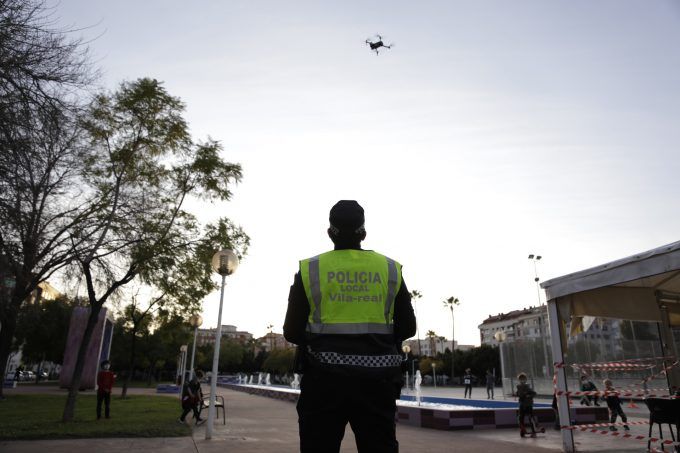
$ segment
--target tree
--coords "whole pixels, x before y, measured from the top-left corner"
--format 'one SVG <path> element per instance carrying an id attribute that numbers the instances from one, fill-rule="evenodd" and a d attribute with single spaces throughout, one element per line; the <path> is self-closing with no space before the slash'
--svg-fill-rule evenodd
<path id="1" fill-rule="evenodd" d="M 432 357 L 424 357 L 419 363 L 419 369 L 422 375 L 431 374 L 433 373 L 433 369 L 432 364 L 434 364 L 437 369 L 441 370 L 442 368 L 443 362 Z"/>
<path id="2" fill-rule="evenodd" d="M 4 367 L 8 357 L 21 305 L 40 283 L 67 264 L 73 256 L 71 239 L 67 234 L 70 227 L 91 213 L 72 201 L 79 185 L 73 183 L 80 160 L 80 132 L 75 120 L 78 104 L 77 92 L 93 81 L 95 75 L 89 66 L 86 46 L 79 39 L 72 39 L 71 30 L 54 28 L 49 9 L 41 0 L 0 0 L 0 122 L 0 250 L 0 278 L 2 282 L 0 293 L 0 363 Z"/>
<path id="3" fill-rule="evenodd" d="M 428 338 L 430 347 L 431 357 L 435 357 L 436 355 L 436 341 L 438 337 L 436 333 L 432 330 L 428 330 L 426 334 L 427 339 Z"/>
<path id="4" fill-rule="evenodd" d="M 165 293 L 180 291 L 175 297 L 193 298 L 193 303 L 198 304 L 197 293 L 186 281 L 200 281 L 201 287 L 215 289 L 209 260 L 215 249 L 231 248 L 241 255 L 247 252 L 249 237 L 225 217 L 203 228 L 185 208 L 187 198 L 192 197 L 209 201 L 225 201 L 231 198 L 231 186 L 241 179 L 241 166 L 223 161 L 220 156 L 222 149 L 219 143 L 212 140 L 197 144 L 191 139 L 187 125 L 183 118 L 184 105 L 179 99 L 170 95 L 156 79 L 140 79 L 123 83 L 116 92 L 98 95 L 92 103 L 83 124 L 90 137 L 90 152 L 84 160 L 86 178 L 91 187 L 97 204 L 101 206 L 94 221 L 73 231 L 73 236 L 82 241 L 77 250 L 78 267 L 85 280 L 90 313 L 78 353 L 63 416 L 64 421 L 72 420 L 87 347 L 102 306 L 135 278 Z M 191 268 L 199 272 L 194 276 L 187 276 L 183 268 L 193 262 L 199 263 Z"/>
<path id="5" fill-rule="evenodd" d="M 127 372 L 124 379 L 121 394 L 121 398 L 126 398 L 127 394 L 127 390 L 131 380 L 133 379 L 135 371 L 135 362 L 137 350 L 137 341 L 139 336 L 148 335 L 153 318 L 153 313 L 152 308 L 159 303 L 158 299 L 163 297 L 156 298 L 149 303 L 147 309 L 140 309 L 138 305 L 138 295 L 132 296 L 132 303 L 126 306 L 123 312 L 123 316 L 129 337 L 128 362 Z"/>
<path id="6" fill-rule="evenodd" d="M 40 0 L 0 0 L 0 74 L 0 111 L 3 115 L 0 122 L 6 124 L 7 120 L 16 119 L 11 114 L 17 107 L 55 105 L 62 105 L 65 101 L 64 95 L 66 91 L 82 88 L 90 83 L 94 76 L 89 63 L 88 50 L 81 39 L 72 39 L 72 30 L 61 28 L 55 28 L 52 16 L 53 10 Z"/>
<path id="7" fill-rule="evenodd" d="M 39 371 L 42 370 L 42 362 L 47 361 L 61 364 L 63 359 L 70 319 L 73 308 L 75 304 L 64 296 L 54 300 L 44 300 L 39 303 L 29 305 L 20 312 L 17 323 L 17 333 L 16 340 L 22 347 L 22 357 L 25 363 L 39 363 Z M 38 373 L 36 379 L 40 378 Z"/>
<path id="8" fill-rule="evenodd" d="M 455 350 L 455 326 L 454 311 L 454 307 L 459 305 L 460 303 L 459 299 L 452 296 L 443 301 L 444 306 L 450 309 L 451 314 L 452 318 L 452 350 Z M 454 370 L 454 360 L 455 356 L 452 354 L 451 373 L 451 383 L 453 386 Z"/>
<path id="9" fill-rule="evenodd" d="M 295 353 L 295 348 L 285 348 L 283 349 L 276 349 L 272 350 L 264 362 L 262 368 L 267 372 L 283 375 L 289 373 L 293 369 Z"/>
<path id="10" fill-rule="evenodd" d="M 418 356 L 422 356 L 421 349 L 419 330 L 419 325 L 417 313 L 417 300 L 421 298 L 422 298 L 422 293 L 421 293 L 417 290 L 413 290 L 409 293 L 414 303 L 414 309 L 416 317 L 417 336 L 418 352 Z"/>
<path id="11" fill-rule="evenodd" d="M 219 371 L 230 372 L 240 371 L 244 355 L 244 350 L 243 345 L 236 341 L 228 338 L 223 337 L 220 345 L 219 364 Z"/>

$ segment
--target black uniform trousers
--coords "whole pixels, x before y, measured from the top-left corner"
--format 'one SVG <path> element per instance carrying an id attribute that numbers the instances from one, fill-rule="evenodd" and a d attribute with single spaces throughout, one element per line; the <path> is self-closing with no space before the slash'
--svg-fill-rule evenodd
<path id="1" fill-rule="evenodd" d="M 97 419 L 101 418 L 102 403 L 104 403 L 105 409 L 105 417 L 108 418 L 110 417 L 110 399 L 111 395 L 109 392 L 99 391 L 97 393 L 97 400 L 96 409 Z"/>
<path id="2" fill-rule="evenodd" d="M 398 453 L 398 443 L 396 437 L 395 415 L 396 411 L 396 385 L 386 380 L 382 381 L 331 376 L 321 376 L 304 374 L 301 384 L 301 394 L 297 404 L 300 434 L 300 453 L 334 453 L 339 452 L 347 423 L 349 423 L 355 435 L 358 453 Z"/>

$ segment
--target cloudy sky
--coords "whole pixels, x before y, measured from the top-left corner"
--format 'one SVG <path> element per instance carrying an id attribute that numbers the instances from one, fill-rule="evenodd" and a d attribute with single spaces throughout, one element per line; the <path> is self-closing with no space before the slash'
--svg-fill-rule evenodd
<path id="1" fill-rule="evenodd" d="M 529 253 L 540 253 L 539 276 L 544 280 L 680 240 L 680 88 L 680 6 L 672 0 L 483 1 L 367 2 L 195 1 L 61 0 L 55 11 L 62 23 L 81 28 L 103 73 L 102 86 L 112 90 L 123 80 L 154 76 L 187 104 L 186 116 L 197 139 L 210 136 L 223 142 L 225 159 L 243 164 L 244 178 L 229 204 L 192 206 L 204 222 L 225 214 L 244 227 L 252 238 L 252 248 L 236 274 L 228 279 L 223 321 L 262 336 L 271 322 L 281 332 L 289 288 L 299 260 L 331 248 L 325 232 L 330 207 L 339 199 L 356 199 L 365 207 L 368 235 L 364 245 L 402 262 L 406 284 L 424 294 L 417 307 L 421 336 L 429 329 L 451 338 L 451 318 L 440 302 L 453 294 L 462 301 L 455 318 L 456 340 L 466 344 L 479 344 L 478 324 L 489 315 L 538 303 Z M 395 46 L 376 57 L 363 42 L 377 32 Z M 218 292 L 204 300 L 204 327 L 217 324 Z"/>

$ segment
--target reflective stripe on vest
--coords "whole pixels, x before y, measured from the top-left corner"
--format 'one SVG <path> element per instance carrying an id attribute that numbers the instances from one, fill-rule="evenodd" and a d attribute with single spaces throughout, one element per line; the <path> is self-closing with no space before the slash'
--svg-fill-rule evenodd
<path id="1" fill-rule="evenodd" d="M 315 334 L 387 334 L 393 334 L 393 324 L 362 323 L 338 323 L 332 324 L 312 323 L 308 325 L 308 331 Z"/>

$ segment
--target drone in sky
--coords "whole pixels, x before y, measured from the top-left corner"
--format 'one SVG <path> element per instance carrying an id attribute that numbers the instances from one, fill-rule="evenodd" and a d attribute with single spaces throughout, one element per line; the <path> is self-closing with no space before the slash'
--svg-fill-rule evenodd
<path id="1" fill-rule="evenodd" d="M 379 48 L 385 48 L 389 49 L 395 44 L 391 43 L 388 45 L 384 44 L 382 36 L 376 33 L 375 38 L 369 38 L 365 40 L 366 45 L 369 45 L 371 50 L 375 51 L 376 55 L 379 55 Z"/>

